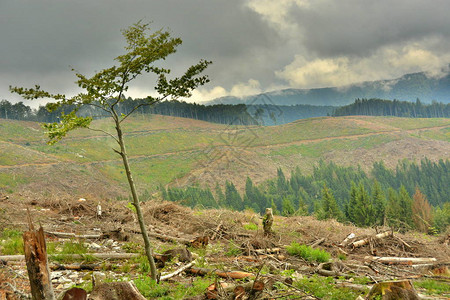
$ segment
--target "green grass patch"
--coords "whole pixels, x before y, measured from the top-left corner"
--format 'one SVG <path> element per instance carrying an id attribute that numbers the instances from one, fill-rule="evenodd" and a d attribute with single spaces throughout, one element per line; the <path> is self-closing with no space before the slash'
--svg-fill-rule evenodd
<path id="1" fill-rule="evenodd" d="M 67 241 L 62 243 L 58 242 L 47 242 L 47 252 L 49 255 L 50 260 L 56 261 L 62 263 L 74 261 L 82 261 L 89 262 L 97 260 L 88 253 L 88 248 L 84 245 L 82 241 Z M 81 255 L 81 258 L 75 258 L 72 254 Z"/>
<path id="2" fill-rule="evenodd" d="M 450 118 L 413 118 L 391 117 L 380 117 L 378 118 L 383 124 L 388 125 L 402 129 L 415 129 L 432 127 L 436 127 L 450 125 Z"/>
<path id="3" fill-rule="evenodd" d="M 250 223 L 244 224 L 243 227 L 245 230 L 258 230 L 258 225 L 252 222 Z"/>
<path id="4" fill-rule="evenodd" d="M 415 287 L 425 289 L 427 293 L 431 295 L 448 296 L 450 295 L 450 286 L 447 282 L 443 282 L 430 279 L 424 279 L 426 280 L 415 281 L 414 284 Z"/>
<path id="5" fill-rule="evenodd" d="M 329 261 L 330 257 L 331 259 L 331 254 L 323 250 L 319 249 L 315 249 L 303 244 L 295 243 L 297 242 L 292 242 L 291 245 L 286 248 L 288 254 L 295 256 L 300 257 L 308 261 L 325 262 Z"/>
<path id="6" fill-rule="evenodd" d="M 225 253 L 226 256 L 237 256 L 241 254 L 242 252 L 242 251 L 236 244 L 231 241 L 230 240 L 228 244 L 227 251 Z"/>
<path id="7" fill-rule="evenodd" d="M 0 252 L 4 255 L 11 255 L 24 254 L 24 252 L 22 232 L 14 229 L 4 229 L 2 233 L 0 235 Z"/>
<path id="8" fill-rule="evenodd" d="M 314 274 L 312 277 L 301 279 L 295 282 L 294 285 L 300 289 L 321 299 L 328 300 L 352 300 L 356 299 L 360 295 L 364 295 L 365 293 L 358 292 L 347 288 L 336 287 L 334 283 L 334 278 L 330 277 L 320 277 Z"/>
<path id="9" fill-rule="evenodd" d="M 398 139 L 397 137 L 383 134 L 378 135 L 371 135 L 354 139 L 349 138 L 330 140 L 315 142 L 299 145 L 291 145 L 275 150 L 271 151 L 270 155 L 273 156 L 278 155 L 283 157 L 298 154 L 307 157 L 318 158 L 331 151 L 340 151 L 338 150 L 348 151 L 362 148 L 367 149 L 371 149 L 375 147 Z"/>
<path id="10" fill-rule="evenodd" d="M 162 299 L 166 300 L 179 299 L 183 299 L 203 294 L 208 286 L 214 281 L 208 277 L 204 278 L 196 278 L 192 283 L 187 285 L 179 283 L 174 283 L 162 282 L 158 284 L 147 276 L 141 276 L 133 281 L 134 282 L 139 291 L 147 298 L 152 299 Z"/>

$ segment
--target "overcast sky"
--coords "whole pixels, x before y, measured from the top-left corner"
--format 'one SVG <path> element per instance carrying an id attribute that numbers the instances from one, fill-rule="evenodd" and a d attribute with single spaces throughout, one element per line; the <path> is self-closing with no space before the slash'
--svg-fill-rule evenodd
<path id="1" fill-rule="evenodd" d="M 0 98 L 15 102 L 21 99 L 9 93 L 8 85 L 31 87 L 36 83 L 47 90 L 70 95 L 77 92 L 71 67 L 87 75 L 111 66 L 113 58 L 122 53 L 124 44 L 120 31 L 141 19 L 152 24 L 153 29 L 167 28 L 175 36 L 182 37 L 183 43 L 166 63 L 176 75 L 202 58 L 214 61 L 206 72 L 212 81 L 197 91 L 191 100 L 199 102 L 227 95 L 241 96 L 283 88 L 309 88 L 345 85 L 362 81 L 395 78 L 407 73 L 425 71 L 435 76 L 450 63 L 450 1 L 446 0 L 255 0 L 6 0 L 0 0 Z M 127 96 L 142 97 L 153 92 L 154 81 L 146 77 L 135 82 Z"/>

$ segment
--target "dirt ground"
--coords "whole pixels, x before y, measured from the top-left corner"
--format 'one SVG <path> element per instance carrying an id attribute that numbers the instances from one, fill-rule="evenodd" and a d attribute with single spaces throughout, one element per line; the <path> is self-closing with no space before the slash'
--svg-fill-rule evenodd
<path id="1" fill-rule="evenodd" d="M 334 220 L 320 221 L 310 216 L 283 217 L 275 216 L 273 228 L 274 234 L 268 237 L 263 235 L 260 216 L 250 211 L 236 212 L 225 210 L 194 210 L 169 202 L 155 200 L 143 203 L 144 215 L 150 232 L 183 240 L 191 240 L 197 237 L 208 237 L 211 251 L 205 251 L 205 259 L 212 264 L 220 262 L 222 267 L 235 270 L 251 264 L 258 265 L 263 262 L 272 268 L 295 269 L 306 277 L 317 271 L 317 264 L 289 256 L 284 247 L 294 242 L 310 245 L 323 239 L 316 247 L 323 249 L 332 254 L 334 261 L 340 255 L 345 255 L 344 265 L 362 267 L 355 273 L 376 278 L 400 278 L 416 276 L 417 272 L 411 271 L 410 266 L 393 266 L 388 269 L 380 265 L 368 265 L 365 256 L 426 257 L 435 257 L 438 263 L 449 264 L 450 258 L 449 235 L 431 236 L 413 232 L 403 234 L 396 232 L 391 236 L 381 239 L 372 239 L 370 243 L 363 247 L 339 246 L 349 234 L 355 234 L 353 240 L 359 240 L 390 229 L 386 228 L 361 228 L 340 223 Z M 120 231 L 120 235 L 107 237 L 120 245 L 135 243 L 141 244 L 141 238 L 133 211 L 126 201 L 89 199 L 61 199 L 19 200 L 10 198 L 2 200 L 0 204 L 0 232 L 5 228 L 27 230 L 27 209 L 29 209 L 34 223 L 42 225 L 45 231 L 90 234 Z M 25 266 L 23 262 L 16 263 L 2 262 L 0 266 L 0 299 L 19 299 L 30 292 Z M 160 252 L 167 248 L 174 247 L 173 243 L 152 237 L 155 252 Z M 241 250 L 240 256 L 232 257 L 225 255 L 231 243 Z M 258 230 L 245 229 L 251 223 L 258 225 Z M 96 213 L 99 203 L 102 208 L 102 216 L 98 217 Z M 274 248 L 281 249 L 273 253 L 268 250 Z M 101 251 L 110 251 L 105 246 Z M 59 292 L 57 284 L 53 287 Z M 100 239 L 95 243 L 102 244 Z"/>

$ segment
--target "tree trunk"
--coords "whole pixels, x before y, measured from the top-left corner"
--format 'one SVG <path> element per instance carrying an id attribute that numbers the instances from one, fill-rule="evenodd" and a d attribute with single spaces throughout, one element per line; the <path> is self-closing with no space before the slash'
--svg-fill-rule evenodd
<path id="1" fill-rule="evenodd" d="M 23 233 L 23 237 L 25 257 L 30 284 L 32 297 L 33 300 L 53 300 L 55 298 L 51 282 L 51 278 L 49 270 L 46 248 L 45 238 L 43 228 L 41 227 L 36 231 L 30 221 L 30 230 Z"/>
<path id="2" fill-rule="evenodd" d="M 270 208 L 266 208 L 266 212 L 263 218 L 263 224 L 264 234 L 265 236 L 269 236 L 273 234 L 272 228 L 273 220 L 273 216 L 272 209 Z"/>
<path id="3" fill-rule="evenodd" d="M 133 201 L 133 205 L 135 206 L 139 224 L 142 235 L 144 242 L 144 246 L 146 255 L 150 264 L 151 276 L 153 280 L 157 280 L 157 271 L 155 263 L 149 238 L 147 232 L 147 230 L 142 212 L 136 190 L 135 184 L 132 176 L 124 141 L 120 123 L 118 118 L 114 118 L 116 125 L 116 129 L 118 136 L 118 141 L 121 148 L 119 154 L 121 155 L 132 195 Z"/>

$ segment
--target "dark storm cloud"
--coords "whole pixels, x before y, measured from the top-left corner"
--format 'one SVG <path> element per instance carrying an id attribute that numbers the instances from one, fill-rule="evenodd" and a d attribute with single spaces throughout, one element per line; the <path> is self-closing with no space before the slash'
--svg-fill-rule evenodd
<path id="1" fill-rule="evenodd" d="M 450 19 L 448 15 L 450 8 L 450 1 L 442 0 L 427 1 L 407 0 L 382 0 L 378 1 L 368 0 L 341 0 L 337 1 L 312 1 L 310 6 L 293 9 L 290 16 L 298 24 L 303 36 L 303 44 L 307 50 L 319 56 L 365 56 L 381 47 L 414 41 L 419 41 L 426 38 L 433 37 L 445 39 L 450 37 Z"/>
<path id="2" fill-rule="evenodd" d="M 153 29 L 166 28 L 184 41 L 176 53 L 163 63 L 178 74 L 202 58 L 215 62 L 206 70 L 212 81 L 195 95 L 204 100 L 232 93 L 236 95 L 286 87 L 303 88 L 346 84 L 368 80 L 392 78 L 410 72 L 436 69 L 450 62 L 450 18 L 446 17 L 450 9 L 450 1 L 386 0 L 374 1 L 358 0 L 150 0 L 0 0 L 0 99 L 21 100 L 8 92 L 8 85 L 31 86 L 36 83 L 51 91 L 71 94 L 77 92 L 70 66 L 87 75 L 110 66 L 113 58 L 122 53 L 124 44 L 120 31 L 141 19 L 152 24 Z M 134 92 L 152 91 L 153 82 L 145 77 L 136 81 L 137 88 Z"/>
<path id="3" fill-rule="evenodd" d="M 70 72 L 70 66 L 87 73 L 110 66 L 113 58 L 121 53 L 123 45 L 120 29 L 125 28 L 141 19 L 147 22 L 151 22 L 154 29 L 164 28 L 183 39 L 183 44 L 168 62 L 175 71 L 181 70 L 203 58 L 215 61 L 207 73 L 218 80 L 217 84 L 227 87 L 231 86 L 235 80 L 248 80 L 250 66 L 258 57 L 258 49 L 269 49 L 278 39 L 276 32 L 255 13 L 238 0 L 214 1 L 189 0 L 117 1 L 98 0 L 94 1 L 22 1 L 2 0 L 0 6 L 0 37 L 3 44 L 0 48 L 1 66 L 1 97 L 8 98 L 4 93 L 5 89 L 9 84 L 27 85 L 44 81 L 50 90 L 58 87 L 69 88 L 75 79 Z M 253 67 L 253 72 L 259 68 Z M 223 72 L 228 68 L 230 72 Z M 240 72 L 233 73 L 233 69 Z"/>

